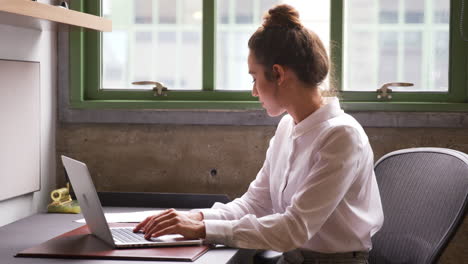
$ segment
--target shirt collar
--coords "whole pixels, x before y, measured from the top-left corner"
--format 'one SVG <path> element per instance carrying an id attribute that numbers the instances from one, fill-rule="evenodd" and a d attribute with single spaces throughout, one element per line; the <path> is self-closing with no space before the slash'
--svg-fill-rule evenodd
<path id="1" fill-rule="evenodd" d="M 325 105 L 321 107 L 317 110 L 311 114 L 299 123 L 294 126 L 294 121 L 291 117 L 291 122 L 293 123 L 291 133 L 291 138 L 296 138 L 301 136 L 312 129 L 315 126 L 321 123 L 340 115 L 344 113 L 340 106 L 338 98 L 334 97 L 324 97 L 323 99 Z"/>

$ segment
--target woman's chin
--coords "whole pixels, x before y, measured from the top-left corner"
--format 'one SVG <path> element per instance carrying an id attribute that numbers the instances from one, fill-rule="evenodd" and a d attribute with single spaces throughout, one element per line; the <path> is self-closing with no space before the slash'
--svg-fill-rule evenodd
<path id="1" fill-rule="evenodd" d="M 283 114 L 286 111 L 283 109 L 271 109 L 265 108 L 265 109 L 267 113 L 270 117 L 275 117 Z"/>

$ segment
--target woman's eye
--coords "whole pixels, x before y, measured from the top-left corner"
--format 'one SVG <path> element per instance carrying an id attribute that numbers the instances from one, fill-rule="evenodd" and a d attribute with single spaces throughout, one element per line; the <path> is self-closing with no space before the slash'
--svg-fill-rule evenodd
<path id="1" fill-rule="evenodd" d="M 256 81 L 256 79 L 254 79 L 253 78 L 252 83 L 255 83 Z"/>

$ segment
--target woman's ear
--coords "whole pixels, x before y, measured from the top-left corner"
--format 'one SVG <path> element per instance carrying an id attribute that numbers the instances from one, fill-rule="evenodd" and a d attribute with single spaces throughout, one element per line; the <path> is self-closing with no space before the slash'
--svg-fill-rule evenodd
<path id="1" fill-rule="evenodd" d="M 282 65 L 276 64 L 274 64 L 272 68 L 273 68 L 272 70 L 273 74 L 273 78 L 277 85 L 279 85 L 283 84 L 285 77 L 285 69 Z"/>

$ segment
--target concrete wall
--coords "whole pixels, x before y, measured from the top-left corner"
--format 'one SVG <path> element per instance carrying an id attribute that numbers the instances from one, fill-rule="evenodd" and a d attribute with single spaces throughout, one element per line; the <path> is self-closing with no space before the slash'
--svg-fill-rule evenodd
<path id="1" fill-rule="evenodd" d="M 57 40 L 55 27 L 48 25 L 44 31 L 40 26 L 21 16 L 9 15 L 5 13 L 0 13 L 0 58 L 12 60 L 40 61 L 40 71 L 41 129 L 41 137 L 40 141 L 41 149 L 41 161 L 40 165 L 41 183 L 41 190 L 37 192 L 15 197 L 4 201 L 0 201 L 0 226 L 7 224 L 14 221 L 41 211 L 45 211 L 50 192 L 55 186 L 56 179 L 55 176 L 56 167 L 55 163 L 56 99 L 56 70 Z M 1 87 L 0 83 L 0 89 L 11 89 L 15 87 Z M 3 136 L 0 128 L 0 137 Z M 4 175 L 0 175 L 0 177 L 7 177 Z M 1 104 L 0 111 L 3 111 Z M 12 24 L 4 24 L 7 22 Z"/>
<path id="2" fill-rule="evenodd" d="M 262 165 L 269 140 L 275 130 L 275 126 L 199 126 L 104 124 L 77 124 L 61 123 L 58 130 L 57 143 L 57 155 L 64 154 L 85 161 L 88 165 L 98 190 L 103 191 L 179 192 L 206 193 L 227 193 L 232 199 L 243 194 Z M 386 153 L 399 149 L 413 147 L 443 147 L 455 149 L 468 153 L 468 128 L 455 129 L 445 128 L 366 128 L 375 153 L 375 161 Z M 468 220 L 457 235 L 444 255 L 442 263 L 461 263 L 468 258 Z M 63 169 L 59 167 L 59 182 L 63 183 Z M 214 176 L 210 173 L 212 169 L 216 169 L 218 173 Z"/>

